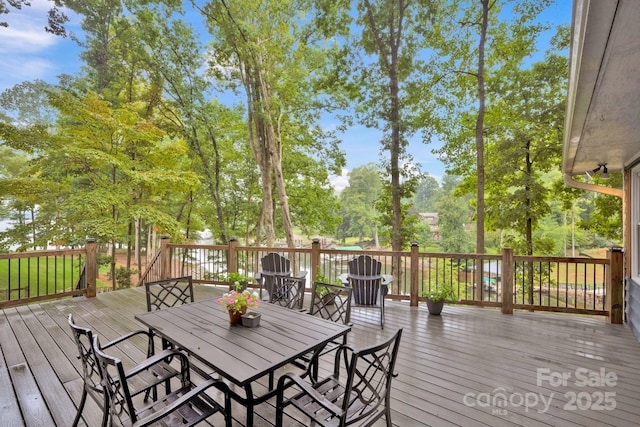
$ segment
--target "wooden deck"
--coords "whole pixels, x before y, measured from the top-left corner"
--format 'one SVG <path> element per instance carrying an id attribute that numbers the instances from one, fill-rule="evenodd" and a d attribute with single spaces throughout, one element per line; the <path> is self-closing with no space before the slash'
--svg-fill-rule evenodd
<path id="1" fill-rule="evenodd" d="M 387 302 L 385 331 L 376 326 L 378 312 L 354 309 L 350 342 L 357 346 L 375 342 L 401 326 L 404 330 L 392 395 L 392 422 L 398 426 L 636 426 L 640 421 L 640 344 L 625 325 L 608 325 L 604 318 L 545 313 L 516 312 L 513 316 L 503 315 L 497 310 L 455 306 L 446 306 L 441 316 L 429 316 L 425 306 L 410 308 L 407 303 Z M 82 297 L 7 309 L 0 313 L 0 426 L 69 426 L 74 418 L 82 387 L 76 351 L 66 320 L 67 313 L 73 313 L 78 324 L 91 325 L 103 339 L 112 339 L 127 331 L 140 328 L 132 316 L 146 310 L 143 288 L 101 294 L 92 300 Z M 257 407 L 258 420 L 255 425 L 268 425 L 274 418 L 274 410 L 269 402 Z M 99 425 L 100 409 L 89 399 L 85 411 L 87 426 Z M 221 293 L 219 289 L 196 286 L 196 299 L 209 298 Z M 126 351 L 133 360 L 143 358 L 143 352 L 135 347 Z M 234 408 L 237 425 L 242 425 L 242 410 Z M 289 425 L 304 425 L 293 420 L 289 418 Z"/>

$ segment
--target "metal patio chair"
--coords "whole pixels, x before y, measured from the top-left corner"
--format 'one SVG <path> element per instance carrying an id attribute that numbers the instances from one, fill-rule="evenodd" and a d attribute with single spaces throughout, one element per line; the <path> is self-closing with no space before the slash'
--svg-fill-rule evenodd
<path id="1" fill-rule="evenodd" d="M 291 309 L 295 309 L 302 310 L 304 301 L 306 277 L 302 276 L 298 277 L 294 276 L 281 276 L 277 275 L 272 277 L 272 284 L 269 302 L 275 304 Z"/>
<path id="2" fill-rule="evenodd" d="M 336 353 L 333 374 L 312 384 L 306 382 L 303 378 L 292 372 L 285 373 L 278 381 L 276 408 L 276 427 L 282 427 L 285 408 L 291 405 L 309 417 L 311 424 L 338 426 L 362 425 L 369 426 L 384 416 L 387 426 L 391 427 L 390 397 L 391 387 L 402 331 L 400 328 L 392 337 L 379 344 L 357 350 L 345 345 L 339 347 Z M 346 378 L 340 378 L 341 360 L 346 357 L 349 362 L 345 365 Z M 292 396 L 285 398 L 285 392 L 290 388 L 297 390 Z"/>
<path id="3" fill-rule="evenodd" d="M 192 280 L 192 276 L 184 276 L 180 277 L 160 280 L 145 283 L 146 298 L 147 304 L 147 311 L 153 311 L 194 302 L 194 293 Z M 191 362 L 192 369 L 199 375 L 206 378 L 212 374 L 202 367 L 202 364 L 195 360 Z M 173 345 L 166 340 L 162 338 L 162 349 L 173 348 Z"/>
<path id="4" fill-rule="evenodd" d="M 183 277 L 173 278 L 149 282 L 145 283 L 146 298 L 147 304 L 147 311 L 152 311 L 192 302 L 194 302 L 194 294 L 193 289 L 192 276 L 185 276 Z"/>
<path id="5" fill-rule="evenodd" d="M 143 364 L 138 365 L 124 373 L 125 378 L 135 380 L 136 388 L 131 391 L 135 395 L 145 392 L 145 401 L 151 395 L 153 399 L 157 399 L 157 386 L 163 383 L 168 387 L 168 381 L 181 373 L 166 362 L 166 358 L 171 355 L 171 351 L 154 352 L 153 334 L 149 331 L 139 330 L 127 334 L 105 344 L 103 349 L 109 349 L 130 339 L 144 336 L 147 341 L 147 358 L 153 357 L 158 358 L 160 362 L 148 367 Z M 90 395 L 103 410 L 102 426 L 107 426 L 109 411 L 108 402 L 104 394 L 100 379 L 100 374 L 96 358 L 92 348 L 94 335 L 91 329 L 79 326 L 74 322 L 73 315 L 69 313 L 68 320 L 78 351 L 78 357 L 81 361 L 82 366 L 83 390 L 77 413 L 72 425 L 77 426 L 82 414 L 86 401 L 87 395 Z"/>
<path id="6" fill-rule="evenodd" d="M 331 284 L 315 281 L 312 287 L 311 300 L 309 310 L 309 314 L 328 320 L 351 326 L 350 319 L 352 295 L 352 288 L 345 286 L 335 284 Z M 347 334 L 344 334 L 341 340 L 333 341 L 329 343 L 315 355 L 308 355 L 302 358 L 305 362 L 309 363 L 309 374 L 311 375 L 312 381 L 316 381 L 318 376 L 318 358 L 335 350 L 340 346 L 347 344 Z"/>
<path id="7" fill-rule="evenodd" d="M 189 361 L 186 355 L 174 349 L 172 357 L 180 361 L 180 386 L 174 391 L 162 396 L 150 403 L 134 401 L 135 394 L 131 391 L 127 375 L 121 361 L 117 358 L 106 354 L 100 344 L 96 335 L 93 340 L 93 351 L 96 357 L 101 378 L 101 384 L 106 398 L 112 425 L 140 427 L 154 425 L 192 426 L 219 412 L 225 416 L 225 426 L 230 427 L 232 423 L 230 398 L 227 385 L 221 381 L 210 378 L 197 386 L 191 382 Z M 153 357 L 146 360 L 141 366 L 148 370 L 164 361 L 159 357 Z M 208 392 L 216 389 L 224 395 L 224 405 L 219 404 Z"/>

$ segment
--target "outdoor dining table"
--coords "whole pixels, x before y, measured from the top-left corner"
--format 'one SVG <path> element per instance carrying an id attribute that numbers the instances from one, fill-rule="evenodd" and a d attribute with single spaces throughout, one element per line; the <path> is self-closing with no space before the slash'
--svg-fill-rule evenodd
<path id="1" fill-rule="evenodd" d="M 260 312 L 261 318 L 259 326 L 251 328 L 230 324 L 228 312 L 217 303 L 216 299 L 202 301 L 136 315 L 136 319 L 162 337 L 190 354 L 221 376 L 244 390 L 244 396 L 231 390 L 231 398 L 246 406 L 247 412 L 246 425 L 253 425 L 254 405 L 264 402 L 276 394 L 273 388 L 258 397 L 254 395 L 252 384 L 258 379 L 275 371 L 307 353 L 320 350 L 329 342 L 349 332 L 350 326 L 325 320 L 308 314 L 267 303 L 261 304 L 259 308 L 250 310 Z"/>

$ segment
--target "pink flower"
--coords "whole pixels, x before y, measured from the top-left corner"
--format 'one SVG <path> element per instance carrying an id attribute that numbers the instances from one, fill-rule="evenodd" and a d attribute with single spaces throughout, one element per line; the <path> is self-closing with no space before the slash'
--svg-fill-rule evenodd
<path id="1" fill-rule="evenodd" d="M 239 312 L 246 308 L 259 306 L 259 298 L 255 291 L 252 295 L 249 291 L 245 291 L 241 292 L 233 291 L 225 294 L 216 301 L 221 305 L 226 309 L 235 312 Z"/>

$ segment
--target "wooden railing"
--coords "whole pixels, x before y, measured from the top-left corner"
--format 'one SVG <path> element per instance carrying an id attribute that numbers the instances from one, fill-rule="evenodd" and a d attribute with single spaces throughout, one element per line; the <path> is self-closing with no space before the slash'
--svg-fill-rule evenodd
<path id="1" fill-rule="evenodd" d="M 584 314 L 608 315 L 612 322 L 621 324 L 623 311 L 623 263 L 621 250 L 615 247 L 610 250 L 607 258 L 596 259 L 586 258 L 534 257 L 514 256 L 510 248 L 497 255 L 425 253 L 415 243 L 409 251 L 363 251 L 323 249 L 318 239 L 308 248 L 275 248 L 240 246 L 233 240 L 227 245 L 197 245 L 171 244 L 168 238 L 162 238 L 160 251 L 149 264 L 139 284 L 170 277 L 191 275 L 196 283 L 227 285 L 226 275 L 231 272 L 240 272 L 253 278 L 260 270 L 260 259 L 270 252 L 278 252 L 290 259 L 293 272 L 297 275 L 305 274 L 307 289 L 319 274 L 332 283 L 341 282 L 340 276 L 348 272 L 348 261 L 360 254 L 368 254 L 382 262 L 382 274 L 394 276 L 387 299 L 408 300 L 412 306 L 417 306 L 425 291 L 445 285 L 452 286 L 457 297 L 456 303 L 502 308 L 503 313 L 512 313 L 514 309 L 553 311 Z M 84 295 L 91 297 L 96 296 L 97 261 L 95 240 L 88 240 L 85 249 L 0 254 L 0 308 L 61 297 Z"/>
<path id="2" fill-rule="evenodd" d="M 97 273 L 96 254 L 96 243 L 92 240 L 88 240 L 85 248 L 75 249 L 24 252 L 20 253 L 0 254 L 0 308 L 5 308 L 40 301 L 78 295 L 95 296 L 96 277 Z"/>
<path id="3" fill-rule="evenodd" d="M 167 238 L 162 240 L 160 254 L 148 268 L 149 275 L 145 274 L 140 283 L 175 276 L 191 275 L 194 282 L 221 285 L 229 285 L 224 279 L 229 272 L 239 272 L 254 278 L 260 270 L 260 259 L 270 252 L 277 252 L 289 258 L 294 274 L 306 274 L 308 289 L 319 273 L 332 283 L 340 282 L 340 275 L 348 272 L 347 264 L 350 259 L 363 253 L 370 255 L 382 262 L 382 274 L 392 275 L 394 279 L 387 298 L 398 300 L 408 300 L 412 306 L 417 306 L 423 292 L 444 285 L 452 286 L 457 296 L 457 303 L 501 308 L 504 313 L 512 313 L 513 309 L 551 311 L 608 316 L 622 319 L 622 253 L 617 249 L 609 251 L 609 257 L 600 259 L 582 258 L 513 256 L 511 249 L 505 249 L 498 255 L 423 253 L 415 243 L 409 251 L 363 251 L 322 249 L 319 240 L 314 240 L 310 248 L 273 248 L 240 246 L 233 240 L 227 245 L 199 245 L 171 244 Z M 483 277 L 478 288 L 476 277 Z"/>

